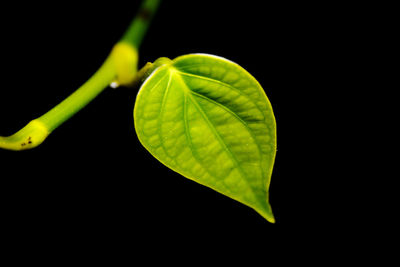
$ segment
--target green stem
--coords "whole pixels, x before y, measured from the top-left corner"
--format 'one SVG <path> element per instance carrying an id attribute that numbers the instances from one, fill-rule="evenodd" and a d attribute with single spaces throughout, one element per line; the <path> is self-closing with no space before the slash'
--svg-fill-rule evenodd
<path id="1" fill-rule="evenodd" d="M 111 57 L 108 57 L 104 63 L 92 77 L 73 93 L 59 104 L 49 111 L 37 119 L 47 126 L 47 129 L 51 132 L 68 119 L 75 114 L 84 107 L 90 102 L 106 88 L 112 82 L 116 75 L 115 68 Z"/>
<path id="2" fill-rule="evenodd" d="M 129 43 L 135 47 L 139 48 L 151 21 L 160 3 L 160 0 L 148 0 L 143 2 L 136 16 L 122 37 L 120 41 Z"/>
<path id="3" fill-rule="evenodd" d="M 50 133 L 84 107 L 113 82 L 124 85 L 129 85 L 136 81 L 138 56 L 137 51 L 149 26 L 151 20 L 161 0 L 144 0 L 136 16 L 119 42 L 114 47 L 112 51 L 98 71 L 85 83 L 67 98 L 48 112 L 38 118 L 33 120 L 15 134 L 8 137 L 0 137 L 0 148 L 15 150 L 22 150 L 35 147 L 42 143 Z"/>

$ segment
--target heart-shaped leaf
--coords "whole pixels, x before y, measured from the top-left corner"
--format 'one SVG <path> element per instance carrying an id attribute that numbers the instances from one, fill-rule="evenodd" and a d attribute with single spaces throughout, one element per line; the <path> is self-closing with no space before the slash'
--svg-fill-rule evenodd
<path id="1" fill-rule="evenodd" d="M 188 178 L 213 189 L 251 207 L 269 221 L 274 223 L 274 217 L 268 201 L 269 195 L 268 191 L 276 152 L 276 127 L 272 108 L 260 84 L 245 70 L 235 63 L 220 57 L 203 54 L 190 54 L 166 62 L 152 72 L 142 85 L 137 97 L 134 112 L 135 127 L 139 140 L 150 153 L 166 166 Z"/>

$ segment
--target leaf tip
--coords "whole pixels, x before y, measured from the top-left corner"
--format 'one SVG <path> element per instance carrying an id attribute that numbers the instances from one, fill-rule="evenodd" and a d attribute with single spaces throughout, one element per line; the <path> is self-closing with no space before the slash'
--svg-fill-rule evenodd
<path id="1" fill-rule="evenodd" d="M 270 205 L 268 201 L 267 200 L 263 206 L 253 207 L 253 210 L 254 208 L 256 212 L 269 222 L 273 224 L 277 222 L 276 221 Z"/>
<path id="2" fill-rule="evenodd" d="M 272 212 L 268 212 L 264 211 L 264 212 L 257 211 L 261 216 L 269 222 L 273 224 L 277 223 L 276 222 L 274 215 L 273 216 Z"/>

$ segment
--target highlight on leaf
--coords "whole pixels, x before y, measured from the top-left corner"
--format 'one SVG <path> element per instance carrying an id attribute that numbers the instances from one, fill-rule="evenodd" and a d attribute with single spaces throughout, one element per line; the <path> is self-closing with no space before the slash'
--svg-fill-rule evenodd
<path id="1" fill-rule="evenodd" d="M 276 125 L 271 105 L 263 89 L 253 76 L 237 64 L 220 57 L 204 54 L 189 54 L 170 60 L 162 59 L 162 64 L 159 64 L 142 84 L 135 103 L 134 114 L 135 127 L 139 140 L 148 151 L 163 164 L 187 178 L 213 189 L 252 208 L 270 222 L 275 222 L 269 201 L 269 188 L 276 151 Z"/>

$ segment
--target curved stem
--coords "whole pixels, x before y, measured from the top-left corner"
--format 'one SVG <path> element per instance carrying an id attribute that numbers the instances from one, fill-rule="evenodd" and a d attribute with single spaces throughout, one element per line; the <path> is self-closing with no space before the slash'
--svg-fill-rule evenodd
<path id="1" fill-rule="evenodd" d="M 121 39 L 113 48 L 110 54 L 96 73 L 86 82 L 66 99 L 49 111 L 40 117 L 31 121 L 23 128 L 13 135 L 6 137 L 0 137 L 0 148 L 15 150 L 23 150 L 35 147 L 42 143 L 51 132 L 83 108 L 113 82 L 114 84 L 129 85 L 135 82 L 135 78 L 137 74 L 137 69 L 138 55 L 137 51 L 149 26 L 151 20 L 161 0 L 144 0 L 136 16 Z"/>
<path id="2" fill-rule="evenodd" d="M 94 75 L 79 88 L 73 93 L 59 104 L 49 111 L 37 119 L 39 121 L 46 125 L 47 129 L 51 132 L 68 119 L 75 114 L 84 107 L 92 100 L 104 90 L 113 80 L 116 76 L 115 66 L 114 66 L 112 58 L 109 56 L 103 64 Z"/>

